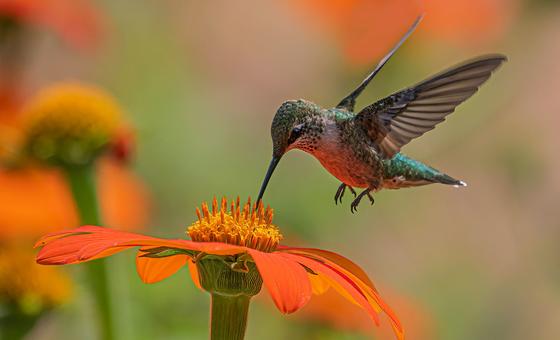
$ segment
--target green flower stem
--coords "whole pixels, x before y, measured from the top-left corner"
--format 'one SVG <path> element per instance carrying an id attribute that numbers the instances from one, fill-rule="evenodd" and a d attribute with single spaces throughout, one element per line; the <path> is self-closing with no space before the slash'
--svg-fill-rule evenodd
<path id="1" fill-rule="evenodd" d="M 83 165 L 81 166 L 69 166 L 65 167 L 66 174 L 79 215 L 80 221 L 83 225 L 101 225 L 97 196 L 95 178 L 95 170 L 93 165 Z"/>
<path id="2" fill-rule="evenodd" d="M 211 340 L 243 340 L 246 329 L 248 310 L 251 297 L 259 293 L 262 287 L 262 279 L 254 263 L 247 263 L 237 256 L 213 256 L 209 255 L 204 257 L 196 262 L 200 277 L 200 286 L 211 294 L 211 323 L 210 327 L 211 335 Z M 238 261 L 242 261 L 246 270 L 234 270 Z"/>
<path id="3" fill-rule="evenodd" d="M 211 293 L 211 340 L 243 340 L 245 333 L 249 306 L 251 297 L 246 295 L 240 295 L 234 296 L 222 295 L 218 293 Z"/>
<path id="4" fill-rule="evenodd" d="M 95 179 L 95 168 L 93 164 L 78 166 L 65 166 L 65 173 L 79 214 L 81 225 L 101 225 Z M 99 259 L 85 264 L 90 288 L 94 296 L 96 305 L 101 339 L 108 340 L 114 339 L 114 321 L 111 307 L 110 290 L 105 259 Z"/>

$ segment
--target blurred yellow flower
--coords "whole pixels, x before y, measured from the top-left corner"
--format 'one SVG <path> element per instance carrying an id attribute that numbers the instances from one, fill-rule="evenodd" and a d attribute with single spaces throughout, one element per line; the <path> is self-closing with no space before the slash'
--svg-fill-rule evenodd
<path id="1" fill-rule="evenodd" d="M 0 303 L 14 306 L 22 313 L 32 315 L 38 314 L 43 311 L 57 306 L 67 301 L 72 296 L 72 285 L 70 280 L 63 272 L 53 267 L 38 266 L 35 262 L 35 256 L 33 252 L 27 244 L 19 244 L 8 242 L 3 242 L 0 246 Z"/>
<path id="2" fill-rule="evenodd" d="M 26 107 L 13 124 L 0 124 L 0 207 L 0 238 L 34 238 L 41 234 L 79 225 L 78 215 L 67 184 L 59 169 L 38 166 L 28 160 L 37 158 L 51 162 L 79 164 L 101 157 L 97 165 L 97 187 L 100 197 L 101 212 L 106 223 L 121 229 L 138 229 L 144 227 L 149 217 L 149 200 L 146 188 L 124 164 L 132 151 L 133 137 L 130 129 L 123 121 L 122 111 L 114 99 L 106 92 L 93 86 L 72 83 L 54 85 L 39 93 Z"/>
<path id="3" fill-rule="evenodd" d="M 27 106 L 24 110 L 23 123 L 24 144 L 25 152 L 31 156 L 40 160 L 69 165 L 78 165 L 90 163 L 102 152 L 106 149 L 117 134 L 119 124 L 122 120 L 122 110 L 113 98 L 103 90 L 97 87 L 68 83 L 64 83 L 51 86 L 41 91 Z"/>

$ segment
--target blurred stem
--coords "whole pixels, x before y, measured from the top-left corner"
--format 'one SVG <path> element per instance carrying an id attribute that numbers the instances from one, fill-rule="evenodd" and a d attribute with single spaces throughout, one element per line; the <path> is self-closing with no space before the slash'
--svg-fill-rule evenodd
<path id="1" fill-rule="evenodd" d="M 248 311 L 251 297 L 246 295 L 223 295 L 216 293 L 211 293 L 211 340 L 242 340 L 244 337 L 246 328 Z"/>
<path id="2" fill-rule="evenodd" d="M 79 215 L 81 225 L 94 225 L 99 226 L 102 224 L 100 218 L 95 179 L 95 168 L 93 164 L 78 166 L 69 166 L 65 167 L 65 172 Z M 105 259 L 99 259 L 85 264 L 88 278 L 88 283 L 94 296 L 101 339 L 108 340 L 114 339 L 114 326 L 111 305 L 109 283 L 107 273 L 107 265 Z"/>
<path id="3" fill-rule="evenodd" d="M 41 315 L 41 313 L 34 315 L 27 315 L 19 311 L 17 306 L 4 305 L 5 309 L 3 312 L 7 314 L 0 316 L 0 339 L 23 339 L 28 332 L 32 329 Z"/>

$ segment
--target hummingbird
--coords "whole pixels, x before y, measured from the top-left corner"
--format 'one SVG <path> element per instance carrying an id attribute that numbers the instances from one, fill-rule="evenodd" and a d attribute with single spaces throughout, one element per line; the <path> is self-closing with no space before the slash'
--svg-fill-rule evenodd
<path id="1" fill-rule="evenodd" d="M 483 55 L 457 65 L 364 107 L 356 113 L 354 109 L 357 98 L 392 56 L 413 32 L 421 20 L 420 15 L 400 40 L 377 65 L 375 69 L 348 95 L 335 108 L 325 108 L 304 99 L 286 101 L 278 108 L 271 125 L 273 148 L 272 158 L 260 189 L 257 201 L 261 200 L 270 179 L 282 156 L 290 150 L 298 149 L 313 155 L 325 169 L 342 182 L 338 188 L 334 198 L 336 204 L 341 203 L 347 187 L 354 196 L 350 209 L 354 214 L 363 197 L 367 196 L 372 205 L 374 201 L 372 194 L 382 189 L 397 189 L 439 183 L 458 187 L 467 186 L 465 182 L 456 179 L 419 161 L 399 153 L 402 147 L 432 129 L 454 111 L 457 106 L 472 96 L 478 89 L 507 58 L 499 54 Z M 363 188 L 358 195 L 354 188 Z"/>

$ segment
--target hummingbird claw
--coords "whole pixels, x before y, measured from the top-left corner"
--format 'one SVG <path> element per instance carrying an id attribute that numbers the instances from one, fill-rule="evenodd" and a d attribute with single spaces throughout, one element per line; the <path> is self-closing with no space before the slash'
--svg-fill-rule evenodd
<path id="1" fill-rule="evenodd" d="M 371 203 L 372 206 L 375 202 L 374 197 L 370 194 L 372 193 L 368 192 L 367 195 Z"/>
<path id="2" fill-rule="evenodd" d="M 346 186 L 343 182 L 338 188 L 335 195 L 334 199 L 335 201 L 335 205 L 339 204 L 338 203 L 339 201 L 342 205 L 342 198 L 344 194 L 346 187 Z"/>
<path id="3" fill-rule="evenodd" d="M 357 211 L 357 208 L 362 198 L 367 195 L 372 205 L 374 203 L 374 199 L 370 192 L 372 190 L 368 188 L 363 191 L 355 198 L 351 204 L 351 212 L 354 213 Z"/>
<path id="4" fill-rule="evenodd" d="M 335 202 L 335 204 L 341 203 L 342 205 L 342 199 L 345 193 L 346 188 L 348 188 L 354 196 L 355 198 L 357 194 L 355 190 L 350 186 L 345 184 L 346 183 L 341 183 L 337 190 L 334 198 Z"/>

